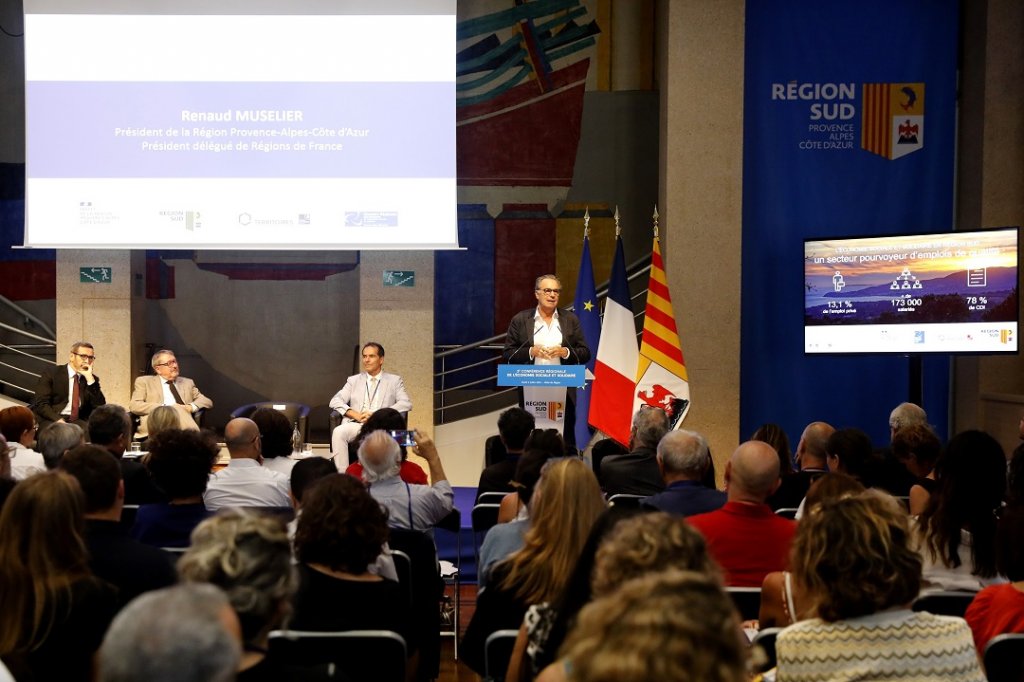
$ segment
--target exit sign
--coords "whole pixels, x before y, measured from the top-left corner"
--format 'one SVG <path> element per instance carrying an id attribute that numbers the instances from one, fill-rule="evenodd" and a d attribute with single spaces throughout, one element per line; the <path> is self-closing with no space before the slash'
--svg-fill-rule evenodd
<path id="1" fill-rule="evenodd" d="M 110 284 L 112 281 L 112 266 L 102 266 L 100 267 L 80 267 L 80 283 L 97 283 Z"/>
<path id="2" fill-rule="evenodd" d="M 383 286 L 388 287 L 415 287 L 415 271 L 384 270 L 383 275 Z"/>

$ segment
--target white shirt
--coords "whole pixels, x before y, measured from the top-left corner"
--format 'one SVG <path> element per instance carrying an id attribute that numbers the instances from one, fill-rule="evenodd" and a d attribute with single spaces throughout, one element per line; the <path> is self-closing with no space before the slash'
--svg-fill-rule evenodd
<path id="1" fill-rule="evenodd" d="M 277 457 L 264 457 L 263 464 L 264 468 L 277 472 L 289 478 L 296 461 L 290 457 L 286 456 L 279 456 Z"/>
<path id="2" fill-rule="evenodd" d="M 377 375 L 372 376 L 366 373 L 363 395 L 355 397 L 360 400 L 361 407 L 360 411 L 373 412 L 381 407 L 380 377 L 381 371 Z"/>
<path id="3" fill-rule="evenodd" d="M 204 502 L 208 510 L 213 511 L 230 507 L 290 507 L 290 484 L 287 476 L 262 466 L 255 459 L 239 458 L 230 461 L 227 467 L 211 474 L 207 489 L 204 495 Z"/>
<path id="4" fill-rule="evenodd" d="M 14 442 L 9 445 L 13 448 L 10 455 L 11 471 L 12 478 L 15 480 L 23 480 L 32 475 L 45 472 L 46 468 L 44 459 L 41 454 L 26 447 L 17 442 Z"/>
<path id="5" fill-rule="evenodd" d="M 534 320 L 534 340 L 533 345 L 550 346 L 561 346 L 563 339 L 562 332 L 560 326 L 557 308 L 553 313 L 552 318 L 550 323 L 545 323 L 541 316 L 539 306 L 535 313 Z M 534 359 L 534 364 L 539 365 L 561 365 L 561 359 L 557 358 L 551 359 L 538 357 Z"/>
<path id="6" fill-rule="evenodd" d="M 78 374 L 69 363 L 66 367 L 68 374 L 68 400 L 67 404 L 61 412 L 61 416 L 70 416 L 72 407 L 72 401 L 74 393 L 74 382 L 77 378 Z"/>

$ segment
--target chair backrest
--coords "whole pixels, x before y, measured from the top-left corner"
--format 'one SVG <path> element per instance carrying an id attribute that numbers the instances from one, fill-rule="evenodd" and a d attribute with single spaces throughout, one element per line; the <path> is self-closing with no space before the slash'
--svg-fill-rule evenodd
<path id="1" fill-rule="evenodd" d="M 726 587 L 726 591 L 733 601 L 738 611 L 744 620 L 750 620 L 757 619 L 759 615 L 761 596 L 761 588 L 757 587 L 731 587 Z"/>
<path id="2" fill-rule="evenodd" d="M 399 582 L 406 587 L 408 603 L 413 605 L 412 565 L 412 561 L 409 555 L 405 552 L 401 550 L 392 548 L 390 552 L 394 563 Z"/>
<path id="3" fill-rule="evenodd" d="M 924 592 L 915 600 L 912 606 L 913 611 L 918 612 L 925 611 L 937 615 L 955 616 L 963 618 L 968 607 L 975 597 L 975 593 L 970 592 L 946 591 Z"/>
<path id="4" fill-rule="evenodd" d="M 500 504 L 504 497 L 510 494 L 509 492 L 501 491 L 492 491 L 486 492 L 480 494 L 476 501 L 477 504 Z"/>
<path id="5" fill-rule="evenodd" d="M 471 514 L 472 528 L 475 534 L 483 534 L 497 523 L 500 504 L 494 503 L 478 503 L 472 509 Z"/>
<path id="6" fill-rule="evenodd" d="M 348 679 L 357 680 L 379 680 L 383 682 L 405 682 L 407 651 L 404 639 L 396 632 L 384 630 L 359 630 L 339 632 L 322 632 L 287 630 L 277 630 L 270 633 L 268 643 L 268 655 L 289 667 L 302 668 L 320 668 L 326 664 L 332 665 Z"/>
<path id="7" fill-rule="evenodd" d="M 1019 682 L 1024 679 L 1024 634 L 1003 634 L 995 637 L 986 644 L 984 655 L 984 664 L 988 682 Z"/>
<path id="8" fill-rule="evenodd" d="M 751 647 L 760 647 L 764 654 L 765 661 L 756 661 L 756 667 L 758 671 L 766 671 L 776 667 L 777 663 L 776 646 L 776 640 L 778 633 L 783 629 L 776 627 L 762 629 L 756 634 L 751 642 Z"/>
<path id="9" fill-rule="evenodd" d="M 485 459 L 484 466 L 487 467 L 503 460 L 507 455 L 507 451 L 499 435 L 492 435 L 485 440 Z"/>
<path id="10" fill-rule="evenodd" d="M 419 649 L 420 678 L 427 679 L 436 678 L 439 670 L 441 642 L 439 626 L 439 607 L 444 585 L 440 575 L 433 541 L 426 533 L 407 529 L 389 528 L 389 547 L 408 556 L 411 568 L 409 584 L 412 601 L 410 610 L 412 621 L 410 629 Z M 399 570 L 399 559 L 396 563 L 396 570 Z"/>
<path id="11" fill-rule="evenodd" d="M 788 507 L 783 507 L 775 510 L 775 514 L 788 519 L 795 520 L 796 516 L 798 512 L 798 508 Z"/>
<path id="12" fill-rule="evenodd" d="M 308 418 L 311 408 L 303 403 L 288 401 L 263 401 L 240 406 L 231 412 L 231 418 L 248 417 L 259 408 L 271 408 L 282 412 L 291 423 L 297 423 L 303 442 L 308 442 Z"/>
<path id="13" fill-rule="evenodd" d="M 493 631 L 485 640 L 484 655 L 484 681 L 500 682 L 504 680 L 519 630 L 507 629 Z"/>
<path id="14" fill-rule="evenodd" d="M 634 494 L 622 493 L 611 495 L 608 501 L 609 506 L 619 506 L 625 508 L 639 508 L 642 500 L 648 496 Z"/>
<path id="15" fill-rule="evenodd" d="M 123 505 L 120 521 L 120 526 L 129 531 L 134 525 L 137 514 L 140 506 L 136 504 L 128 505 Z"/>

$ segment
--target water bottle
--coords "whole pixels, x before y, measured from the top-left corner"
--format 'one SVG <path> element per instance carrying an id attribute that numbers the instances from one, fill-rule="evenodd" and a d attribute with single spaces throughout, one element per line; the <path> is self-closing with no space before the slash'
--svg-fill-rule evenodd
<path id="1" fill-rule="evenodd" d="M 302 453 L 303 443 L 301 434 L 298 428 L 297 422 L 295 422 L 293 432 L 291 438 L 291 442 L 293 454 Z"/>

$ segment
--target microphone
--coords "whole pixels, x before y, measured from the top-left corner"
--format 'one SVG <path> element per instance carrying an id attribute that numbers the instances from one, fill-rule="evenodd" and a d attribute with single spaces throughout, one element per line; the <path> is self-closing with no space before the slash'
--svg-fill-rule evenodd
<path id="1" fill-rule="evenodd" d="M 528 345 L 532 345 L 533 338 L 537 332 L 541 330 L 544 324 L 539 322 L 533 331 L 530 338 L 526 340 L 516 348 L 514 352 L 506 356 L 506 361 L 511 364 L 516 356 L 522 349 Z"/>

